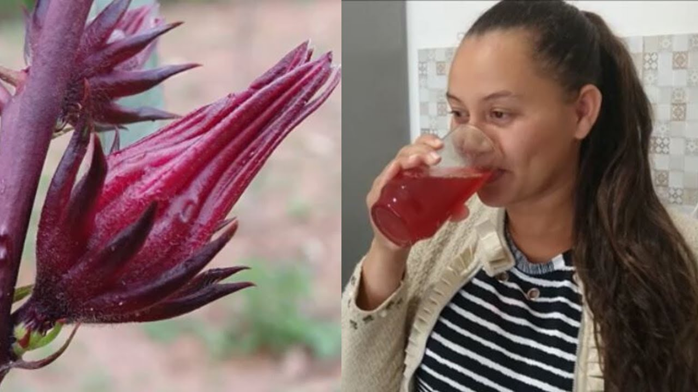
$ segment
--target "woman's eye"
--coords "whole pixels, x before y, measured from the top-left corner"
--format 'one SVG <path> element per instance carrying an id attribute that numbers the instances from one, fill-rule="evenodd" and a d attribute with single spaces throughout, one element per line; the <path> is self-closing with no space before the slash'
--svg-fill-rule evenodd
<path id="1" fill-rule="evenodd" d="M 500 120 L 498 121 L 504 120 L 508 120 L 511 116 L 510 114 L 500 110 L 495 110 L 491 112 L 491 116 L 496 120 Z"/>
<path id="2" fill-rule="evenodd" d="M 454 119 L 460 120 L 464 118 L 466 116 L 461 112 L 456 110 L 452 110 L 448 113 L 452 115 Z"/>

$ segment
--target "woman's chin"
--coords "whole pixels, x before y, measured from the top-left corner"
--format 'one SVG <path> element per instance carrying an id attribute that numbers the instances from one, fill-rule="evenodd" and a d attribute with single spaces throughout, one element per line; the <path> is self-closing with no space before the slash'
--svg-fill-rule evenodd
<path id="1" fill-rule="evenodd" d="M 493 192 L 489 191 L 480 190 L 477 195 L 482 203 L 490 207 L 499 208 L 503 207 L 507 204 L 505 200 L 497 194 Z"/>

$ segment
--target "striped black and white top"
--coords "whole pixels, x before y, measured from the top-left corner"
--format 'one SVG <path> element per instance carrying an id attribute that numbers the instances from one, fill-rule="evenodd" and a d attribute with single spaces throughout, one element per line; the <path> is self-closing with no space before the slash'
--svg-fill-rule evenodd
<path id="1" fill-rule="evenodd" d="M 572 390 L 579 330 L 582 314 L 581 295 L 573 277 L 574 272 L 569 251 L 557 256 L 547 263 L 533 265 L 516 247 L 507 232 L 507 241 L 517 262 L 514 268 L 496 277 L 490 277 L 482 270 L 460 289 L 443 310 L 429 337 L 423 359 L 415 375 L 418 392 L 483 391 L 544 391 L 559 392 Z"/>

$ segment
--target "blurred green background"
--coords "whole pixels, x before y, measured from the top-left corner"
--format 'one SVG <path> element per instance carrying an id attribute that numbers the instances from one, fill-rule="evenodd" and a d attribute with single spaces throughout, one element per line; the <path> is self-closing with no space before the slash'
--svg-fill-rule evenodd
<path id="1" fill-rule="evenodd" d="M 0 389 L 15 392 L 88 392 L 152 391 L 156 392 L 279 391 L 339 391 L 340 308 L 341 109 L 341 85 L 323 107 L 295 130 L 281 145 L 230 213 L 240 219 L 240 230 L 211 266 L 243 265 L 253 267 L 232 279 L 254 281 L 258 286 L 233 295 L 195 313 L 167 322 L 99 327 L 83 327 L 64 356 L 45 370 L 12 372 Z M 183 20 L 185 24 L 162 37 L 156 55 L 149 65 L 199 62 L 205 66 L 164 82 L 164 87 L 125 101 L 126 105 L 146 102 L 182 114 L 230 93 L 242 89 L 301 41 L 311 38 L 316 55 L 332 49 L 336 63 L 341 63 L 340 0 L 255 1 L 251 0 L 168 0 L 161 2 L 161 14 L 169 21 Z M 24 67 L 22 55 L 24 29 L 20 8 L 21 0 L 0 0 L 0 65 L 18 69 Z M 18 284 L 29 284 L 33 281 L 36 225 L 46 189 L 70 136 L 63 136 L 53 141 L 44 169 L 23 258 Z M 122 140 L 134 140 L 164 124 L 147 123 L 122 133 Z M 63 341 L 59 338 L 55 344 L 33 355 L 37 358 L 48 353 Z M 144 4 L 147 0 L 133 0 L 134 5 Z M 109 1 L 97 0 L 102 6 Z"/>

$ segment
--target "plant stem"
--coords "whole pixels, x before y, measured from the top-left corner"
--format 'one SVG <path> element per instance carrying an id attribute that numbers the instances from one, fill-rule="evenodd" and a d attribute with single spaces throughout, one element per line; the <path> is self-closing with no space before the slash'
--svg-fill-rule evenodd
<path id="1" fill-rule="evenodd" d="M 51 0 L 30 72 L 23 90 L 11 99 L 4 109 L 0 129 L 0 369 L 6 369 L 12 360 L 11 347 L 12 324 L 11 311 L 15 286 L 30 216 L 41 173 L 72 69 L 74 58 L 93 0 Z M 5 377 L 7 370 L 0 372 L 0 382 Z"/>

